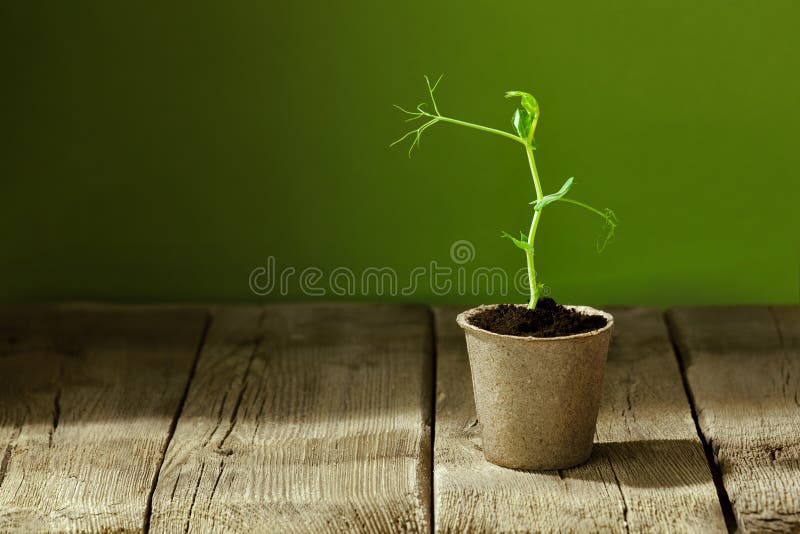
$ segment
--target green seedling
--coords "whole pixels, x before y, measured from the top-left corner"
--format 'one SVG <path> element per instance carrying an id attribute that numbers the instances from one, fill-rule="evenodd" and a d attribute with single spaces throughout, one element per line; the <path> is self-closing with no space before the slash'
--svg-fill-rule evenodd
<path id="1" fill-rule="evenodd" d="M 520 98 L 520 106 L 514 112 L 512 119 L 513 128 L 516 134 L 452 118 L 441 114 L 434 95 L 442 77 L 432 84 L 427 76 L 425 76 L 431 108 L 424 102 L 418 105 L 415 111 L 410 111 L 399 106 L 394 106 L 407 115 L 406 122 L 425 121 L 417 128 L 410 131 L 390 145 L 394 146 L 409 139 L 411 140 L 408 152 L 409 158 L 414 149 L 419 147 L 422 134 L 429 128 L 440 122 L 448 123 L 481 131 L 506 138 L 520 144 L 524 147 L 534 186 L 536 198 L 531 204 L 533 208 L 532 220 L 528 234 L 521 232 L 519 239 L 503 231 L 502 236 L 508 239 L 525 253 L 530 291 L 529 309 L 535 309 L 543 287 L 537 280 L 534 264 L 534 251 L 535 237 L 544 208 L 556 202 L 565 202 L 581 207 L 601 217 L 604 222 L 604 231 L 597 244 L 598 253 L 612 240 L 617 224 L 617 217 L 611 209 L 598 210 L 586 204 L 567 197 L 574 183 L 574 179 L 570 176 L 556 193 L 544 195 L 534 157 L 536 146 L 534 135 L 540 115 L 538 102 L 531 94 L 520 91 L 508 91 L 505 98 Z"/>

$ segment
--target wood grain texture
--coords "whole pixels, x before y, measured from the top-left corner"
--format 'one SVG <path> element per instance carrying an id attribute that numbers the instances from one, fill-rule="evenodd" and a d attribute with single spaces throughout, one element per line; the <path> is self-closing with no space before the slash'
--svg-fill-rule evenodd
<path id="1" fill-rule="evenodd" d="M 432 367 L 432 329 L 430 313 L 426 307 L 364 304 L 302 304 L 217 309 L 186 403 L 167 454 L 153 500 L 152 530 L 156 532 L 371 532 L 424 531 L 429 528 Z"/>
<path id="2" fill-rule="evenodd" d="M 628 532 L 725 532 L 725 526 L 711 474 L 693 422 L 676 361 L 661 313 L 651 309 L 610 309 L 616 320 L 616 332 L 610 353 L 594 452 L 588 463 L 573 469 L 549 472 L 527 472 L 504 469 L 486 462 L 481 451 L 480 426 L 477 422 L 463 332 L 454 324 L 458 308 L 436 308 L 437 356 L 437 391 L 434 460 L 434 513 L 436 530 L 444 532 L 527 531 L 592 532 L 599 531 Z"/>
<path id="3" fill-rule="evenodd" d="M 0 316 L 0 532 L 82 532 L 141 531 L 145 523 L 149 498 L 184 391 L 208 315 L 201 310 L 80 305 L 76 306 L 1 307 Z"/>
<path id="4" fill-rule="evenodd" d="M 746 532 L 800 532 L 800 306 L 776 307 L 682 308 L 669 311 L 669 319 L 685 365 L 687 378 L 703 435 L 714 451 L 739 529 Z"/>

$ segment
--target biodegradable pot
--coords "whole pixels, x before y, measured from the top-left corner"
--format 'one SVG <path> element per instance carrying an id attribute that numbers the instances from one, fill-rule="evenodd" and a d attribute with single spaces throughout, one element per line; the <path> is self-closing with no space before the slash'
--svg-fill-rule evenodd
<path id="1" fill-rule="evenodd" d="M 476 313 L 496 306 L 481 306 L 461 313 L 457 318 L 458 325 L 465 330 L 478 418 L 482 426 L 483 451 L 487 460 L 501 466 L 520 469 L 543 470 L 568 468 L 585 462 L 590 457 L 601 395 L 604 371 L 613 325 L 613 317 L 608 313 L 585 306 L 566 306 L 582 313 L 604 316 L 608 325 L 590 332 L 560 337 L 542 338 L 501 335 L 473 326 L 468 320 Z"/>

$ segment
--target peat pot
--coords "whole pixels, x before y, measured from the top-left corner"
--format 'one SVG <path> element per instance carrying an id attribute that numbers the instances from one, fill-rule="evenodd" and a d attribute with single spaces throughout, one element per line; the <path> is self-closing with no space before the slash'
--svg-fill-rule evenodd
<path id="1" fill-rule="evenodd" d="M 462 312 L 457 318 L 458 325 L 465 331 L 478 418 L 482 426 L 482 439 L 484 455 L 488 461 L 504 467 L 533 470 L 546 470 L 567 468 L 585 462 L 591 453 L 601 395 L 605 366 L 613 325 L 613 317 L 607 313 L 587 306 L 566 306 L 586 314 L 602 315 L 609 322 L 604 327 L 590 332 L 554 338 L 523 337 L 495 334 L 469 324 L 469 318 L 480 311 L 495 306 L 482 306 Z"/>

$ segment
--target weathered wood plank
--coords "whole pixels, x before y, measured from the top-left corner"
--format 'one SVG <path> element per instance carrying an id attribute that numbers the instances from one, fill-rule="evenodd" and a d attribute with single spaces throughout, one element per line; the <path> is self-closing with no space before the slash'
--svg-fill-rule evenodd
<path id="1" fill-rule="evenodd" d="M 504 469 L 486 462 L 481 451 L 480 426 L 477 422 L 463 334 L 454 321 L 459 308 L 435 308 L 437 340 L 437 393 L 434 459 L 434 514 L 437 532 L 485 531 L 562 531 L 585 532 L 608 531 L 682 531 L 725 532 L 725 525 L 710 472 L 692 417 L 666 327 L 660 312 L 650 309 L 611 309 L 616 319 L 616 331 L 609 358 L 602 406 L 599 416 L 595 450 L 588 464 L 559 472 L 527 472 Z"/>
<path id="2" fill-rule="evenodd" d="M 739 528 L 746 532 L 800 531 L 800 306 L 773 307 L 683 308 L 671 310 L 668 315 L 684 362 L 688 382 L 703 435 L 714 451 Z"/>
<path id="3" fill-rule="evenodd" d="M 206 311 L 163 308 L 78 305 L 70 306 L 1 307 L 0 317 L 0 532 L 79 532 L 140 531 L 144 526 L 149 498 L 188 379 L 207 318 Z"/>
<path id="4" fill-rule="evenodd" d="M 256 532 L 425 531 L 429 524 L 430 490 L 430 420 L 432 400 L 432 321 L 427 307 L 359 304 L 301 304 L 217 310 L 186 403 L 159 478 L 153 502 L 152 529 L 157 532 L 192 531 Z"/>

